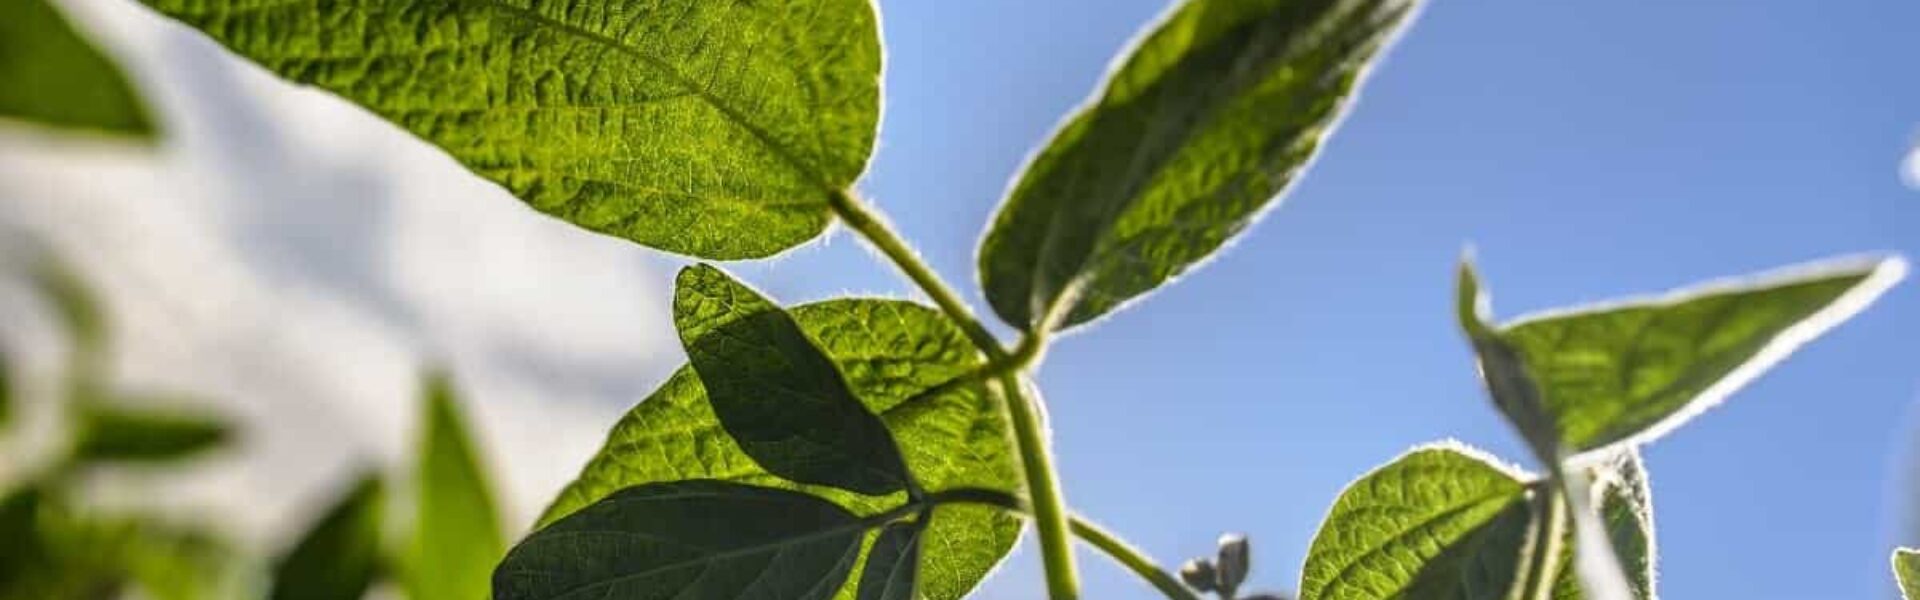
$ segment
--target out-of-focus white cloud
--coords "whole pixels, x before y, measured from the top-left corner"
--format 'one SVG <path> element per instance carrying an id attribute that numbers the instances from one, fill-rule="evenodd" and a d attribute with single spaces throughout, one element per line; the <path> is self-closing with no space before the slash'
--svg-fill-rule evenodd
<path id="1" fill-rule="evenodd" d="M 1920 138 L 1916 138 L 1915 143 L 1904 159 L 1901 166 L 1901 175 L 1904 182 L 1916 191 L 1920 191 Z"/>
<path id="2" fill-rule="evenodd" d="M 165 502 L 218 515 L 247 539 L 276 539 L 361 464 L 402 465 L 411 445 L 417 377 L 428 364 L 446 365 L 457 375 L 517 523 L 525 523 L 601 442 L 612 420 L 680 359 L 664 304 L 664 281 L 648 251 L 541 216 L 432 148 L 331 95 L 288 85 L 229 56 L 197 35 L 124 0 L 72 0 L 68 11 L 127 64 L 158 113 L 166 138 L 156 150 L 6 128 L 0 133 L 0 237 L 28 231 L 75 264 L 107 301 L 116 327 L 116 371 L 129 387 L 187 392 L 206 398 L 245 423 L 244 449 L 166 487 Z M 7 334 L 14 345 L 47 346 L 46 335 Z M 18 311 L 5 311 L 6 330 L 30 331 Z M 52 364 L 45 347 L 33 350 L 35 364 Z"/>

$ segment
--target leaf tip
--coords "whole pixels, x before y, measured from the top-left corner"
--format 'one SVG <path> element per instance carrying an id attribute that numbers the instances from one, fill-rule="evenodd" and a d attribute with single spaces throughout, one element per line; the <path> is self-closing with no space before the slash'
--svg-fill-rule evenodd
<path id="1" fill-rule="evenodd" d="M 1473 246 L 1468 245 L 1463 248 L 1458 264 L 1456 279 L 1456 297 L 1455 310 L 1460 326 L 1472 337 L 1479 337 L 1489 332 L 1487 324 L 1491 314 L 1490 302 L 1483 290 L 1475 262 L 1475 251 Z"/>

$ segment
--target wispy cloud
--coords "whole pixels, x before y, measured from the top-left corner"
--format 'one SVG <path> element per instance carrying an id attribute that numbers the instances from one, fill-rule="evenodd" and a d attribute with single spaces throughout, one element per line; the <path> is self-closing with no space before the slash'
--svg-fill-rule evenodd
<path id="1" fill-rule="evenodd" d="M 1916 191 L 1920 191 L 1920 136 L 1917 136 L 1913 146 L 1904 159 L 1901 166 L 1901 175 L 1904 182 Z"/>

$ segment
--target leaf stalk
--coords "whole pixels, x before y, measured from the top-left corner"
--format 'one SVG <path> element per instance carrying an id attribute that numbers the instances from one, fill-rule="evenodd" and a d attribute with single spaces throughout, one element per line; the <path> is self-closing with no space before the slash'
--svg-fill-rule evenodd
<path id="1" fill-rule="evenodd" d="M 1039 540 L 1051 600 L 1078 600 L 1078 581 L 1069 538 L 1069 522 L 1064 500 L 1053 464 L 1038 399 L 1029 399 L 1021 386 L 1017 369 L 999 377 L 1026 483 L 1032 497 L 1031 512 Z M 1023 366 L 1044 351 L 1045 338 L 1031 336 L 1021 344 L 1023 359 L 1017 362 L 952 289 L 890 228 L 881 215 L 845 189 L 831 192 L 829 205 L 838 217 L 882 253 L 952 319 L 992 363 L 1006 363 Z"/>

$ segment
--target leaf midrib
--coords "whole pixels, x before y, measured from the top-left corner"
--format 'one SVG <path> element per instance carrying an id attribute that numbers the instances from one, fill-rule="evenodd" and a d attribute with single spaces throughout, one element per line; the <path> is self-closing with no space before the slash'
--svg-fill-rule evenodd
<path id="1" fill-rule="evenodd" d="M 774 140 L 770 134 L 746 118 L 745 114 L 695 83 L 665 60 L 608 36 L 546 16 L 535 11 L 507 3 L 502 0 L 447 0 L 451 2 L 466 2 L 498 10 L 508 15 L 553 28 L 628 55 L 639 60 L 652 69 L 668 77 L 675 84 L 714 109 L 729 122 L 746 131 L 777 157 L 799 174 L 824 192 L 830 193 L 838 191 L 839 187 L 828 183 L 818 169 L 804 161 L 790 149 Z"/>
<path id="2" fill-rule="evenodd" d="M 1392 538 L 1378 545 L 1374 545 L 1350 560 L 1315 590 L 1322 593 L 1338 582 L 1346 581 L 1355 569 L 1359 568 L 1361 564 L 1383 553 L 1390 546 L 1409 532 L 1434 526 L 1442 521 L 1503 498 L 1524 491 L 1524 487 L 1517 490 L 1504 490 L 1480 495 L 1454 506 L 1426 516 L 1419 521 L 1401 529 Z M 1302 597 L 1306 595 L 1303 588 Z"/>
<path id="3" fill-rule="evenodd" d="M 1043 325 L 1067 304 L 1080 305 L 1083 286 L 1096 270 L 1090 266 L 1098 249 L 1110 235 L 1109 224 L 1120 217 L 1138 197 L 1141 190 L 1149 188 L 1171 164 L 1177 151 L 1150 162 L 1144 174 L 1126 188 L 1121 206 L 1102 217 L 1101 231 L 1087 253 L 1076 260 L 1068 281 L 1052 294 L 1039 313 L 1029 315 L 1029 321 Z M 1171 137 L 1180 141 L 1173 143 L 1176 148 L 1213 126 L 1220 116 L 1219 107 L 1230 102 L 1242 91 L 1256 85 L 1264 79 L 1256 76 L 1249 80 L 1232 80 L 1230 87 L 1217 85 L 1198 113 L 1207 114 L 1206 118 L 1169 131 L 1163 127 L 1152 127 L 1153 137 Z M 1048 212 L 1048 221 L 1036 262 L 1045 265 L 1055 253 L 1054 244 L 1060 237 L 1059 210 Z M 1275 19 L 1268 17 L 1253 20 L 1239 27 L 1254 30 L 1235 53 L 1236 62 L 1248 60 L 1247 50 L 1266 29 L 1275 25 Z M 1199 48 L 1189 48 L 1179 62 L 1183 65 L 1193 56 L 1219 44 L 1232 43 L 1231 35 L 1222 35 Z M 1028 296 L 1040 288 L 1045 269 L 1036 268 L 1029 273 Z M 1087 116 L 1109 108 L 1106 101 L 1111 87 L 1102 87 L 1099 101 L 1087 112 L 1075 117 Z M 1141 143 L 1135 147 L 1128 163 L 1136 166 L 1145 161 L 1147 144 Z M 1293 54 L 1284 50 L 1265 62 L 1288 60 Z M 1153 84 L 1159 94 L 1166 84 L 1164 72 Z M 1147 95 L 1141 94 L 1126 103 L 1145 101 Z M 1063 322 L 1072 320 L 1073 315 L 1058 316 Z M 1161 119 L 1158 124 L 1177 120 Z M 1070 306 L 1064 310 L 1077 310 Z M 1124 71 L 1124 65 L 1116 73 Z"/>

